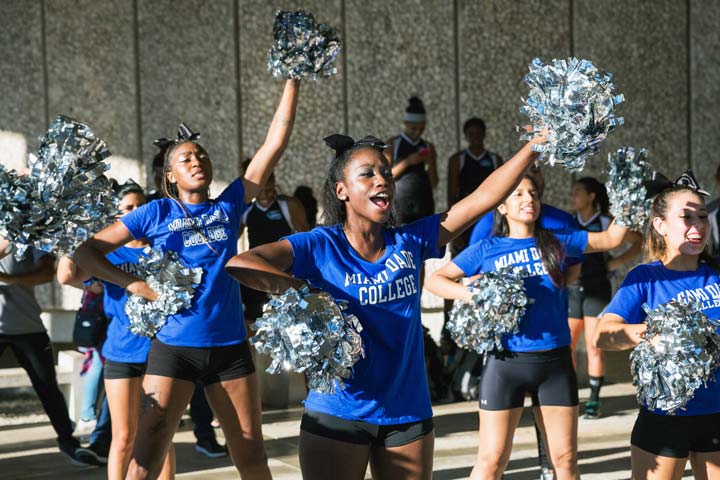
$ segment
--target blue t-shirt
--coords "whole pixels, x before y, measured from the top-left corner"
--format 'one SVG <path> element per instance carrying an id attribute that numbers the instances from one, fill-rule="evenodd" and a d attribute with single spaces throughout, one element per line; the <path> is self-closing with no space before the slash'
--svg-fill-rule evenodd
<path id="1" fill-rule="evenodd" d="M 200 347 L 222 346 L 240 343 L 246 338 L 239 284 L 224 271 L 225 264 L 236 254 L 240 219 L 247 206 L 244 201 L 244 188 L 240 177 L 226 188 L 217 199 L 200 204 L 183 204 L 189 215 L 172 199 L 164 198 L 149 202 L 120 219 L 136 239 L 146 238 L 157 248 L 175 251 L 189 268 L 200 267 L 204 269 L 201 284 L 196 288 L 191 307 L 168 317 L 167 324 L 157 333 L 157 339 L 164 343 L 177 346 Z"/>
<path id="2" fill-rule="evenodd" d="M 365 354 L 355 365 L 352 377 L 344 381 L 346 388 L 333 394 L 326 394 L 310 391 L 305 403 L 307 409 L 351 420 L 358 420 L 374 424 L 396 424 L 412 422 L 430 418 L 432 413 L 424 360 L 420 297 L 420 272 L 424 259 L 442 256 L 444 248 L 437 250 L 440 215 L 433 215 L 398 228 L 384 230 L 385 253 L 374 263 L 360 257 L 347 241 L 341 225 L 322 227 L 286 237 L 292 247 L 294 257 L 292 275 L 328 292 L 336 299 L 349 301 L 349 312 L 357 316 L 364 329 L 361 333 Z"/>
<path id="3" fill-rule="evenodd" d="M 452 260 L 464 273 L 468 277 L 484 272 L 495 271 L 502 267 L 511 266 L 520 266 L 527 297 L 534 302 L 527 306 L 525 314 L 519 323 L 519 333 L 504 336 L 501 343 L 505 349 L 518 352 L 527 352 L 547 350 L 570 345 L 570 335 L 567 312 L 567 290 L 554 285 L 543 264 L 534 238 L 518 239 L 506 237 L 494 237 L 471 245 Z M 554 233 L 565 249 L 566 255 L 579 256 L 586 249 L 588 232 L 578 230 Z"/>
<path id="4" fill-rule="evenodd" d="M 711 319 L 720 320 L 720 276 L 704 262 L 694 271 L 679 271 L 667 269 L 659 260 L 650 263 L 640 265 L 630 271 L 604 312 L 621 316 L 628 324 L 638 324 L 645 321 L 646 314 L 642 307 L 645 302 L 652 308 L 670 301 L 686 302 L 690 300 L 699 300 L 701 310 Z M 702 415 L 720 413 L 720 368 L 714 372 L 714 380 L 709 381 L 706 387 L 699 388 L 684 410 L 676 410 L 675 415 L 686 416 Z M 662 410 L 654 410 L 658 414 L 667 414 Z"/>
<path id="5" fill-rule="evenodd" d="M 540 226 L 546 230 L 561 231 L 574 227 L 574 219 L 571 214 L 553 206 L 542 203 L 540 213 Z M 479 219 L 473 228 L 469 243 L 471 245 L 481 240 L 489 239 L 493 236 L 492 232 L 494 211 L 490 211 Z"/>
<path id="6" fill-rule="evenodd" d="M 129 328 L 129 320 L 124 310 L 127 298 L 127 290 L 112 283 L 103 281 L 104 287 L 104 312 L 110 321 L 107 332 L 107 337 L 102 349 L 102 354 L 105 358 L 115 362 L 132 363 L 145 363 L 150 346 L 150 338 L 133 334 Z M 138 275 L 137 268 L 138 258 L 142 256 L 143 248 L 129 248 L 124 246 L 105 256 L 111 263 L 122 270 L 134 275 Z"/>

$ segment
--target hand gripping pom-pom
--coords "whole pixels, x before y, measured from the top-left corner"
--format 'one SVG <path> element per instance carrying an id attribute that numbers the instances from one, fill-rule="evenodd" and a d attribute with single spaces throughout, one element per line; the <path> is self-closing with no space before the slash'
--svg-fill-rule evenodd
<path id="1" fill-rule="evenodd" d="M 137 269 L 139 276 L 144 278 L 149 287 L 158 294 L 158 298 L 151 302 L 137 295 L 132 295 L 128 297 L 125 307 L 125 312 L 128 316 L 130 321 L 130 330 L 135 334 L 153 338 L 167 321 L 167 317 L 191 306 L 196 286 L 200 283 L 203 271 L 201 267 L 191 268 L 184 266 L 175 252 L 158 250 L 147 246 L 144 250 L 144 255 L 139 258 Z"/>
<path id="2" fill-rule="evenodd" d="M 529 140 L 542 130 L 547 129 L 547 142 L 533 145 L 533 150 L 540 153 L 540 158 L 551 165 L 558 164 L 562 165 L 570 172 L 583 170 L 587 157 L 598 152 L 598 146 L 615 127 L 623 123 L 623 118 L 614 116 L 615 106 L 624 101 L 623 95 L 615 95 L 611 74 L 599 71 L 590 61 L 574 58 L 563 60 L 555 60 L 547 65 L 536 57 L 529 66 L 529 71 L 523 79 L 531 87 L 528 95 L 519 111 L 528 116 L 532 126 L 532 131 L 523 133 L 520 139 Z"/>
<path id="3" fill-rule="evenodd" d="M 609 155 L 610 170 L 606 184 L 610 205 L 609 213 L 613 216 L 616 224 L 638 230 L 643 228 L 648 216 L 651 199 L 646 199 L 647 192 L 644 182 L 651 171 L 647 158 L 647 150 L 641 149 L 636 152 L 631 146 L 618 149 L 616 153 Z"/>
<path id="4" fill-rule="evenodd" d="M 651 310 L 647 305 L 642 306 L 647 314 L 647 330 L 642 341 L 631 353 L 631 368 L 638 401 L 651 409 L 660 409 L 672 414 L 678 409 L 683 409 L 693 397 L 697 389 L 709 381 L 715 381 L 713 374 L 720 364 L 720 335 L 717 331 L 717 326 L 700 311 L 698 303 L 684 304 L 673 301 Z"/>
<path id="5" fill-rule="evenodd" d="M 16 258 L 21 259 L 29 247 L 59 255 L 71 255 L 78 245 L 115 220 L 118 210 L 118 204 L 108 179 L 103 173 L 110 167 L 104 160 L 110 155 L 103 141 L 97 138 L 87 125 L 63 116 L 58 116 L 51 125 L 46 135 L 42 139 L 36 156 L 29 159 L 29 173 L 25 175 L 0 167 L 0 235 L 9 241 L 9 251 L 14 251 Z"/>
<path id="6" fill-rule="evenodd" d="M 308 388 L 324 393 L 334 393 L 336 389 L 345 387 L 342 379 L 351 378 L 353 365 L 364 355 L 360 333 L 362 328 L 357 317 L 344 311 L 347 307 L 345 302 L 335 301 L 327 292 L 311 293 L 306 287 L 299 291 L 291 288 L 281 295 L 275 296 L 265 305 L 263 316 L 251 327 L 257 332 L 250 340 L 260 354 L 269 354 L 273 361 L 266 371 L 272 374 L 287 370 L 305 373 L 308 380 Z"/>
<path id="7" fill-rule="evenodd" d="M 329 25 L 322 23 L 316 23 L 312 14 L 301 11 L 294 12 L 278 11 L 276 15 L 273 33 L 274 42 L 268 57 L 268 69 L 273 76 L 291 79 L 308 79 L 315 80 L 319 77 L 329 77 L 335 74 L 337 70 L 333 63 L 340 50 L 340 41 L 335 30 Z"/>
<path id="8" fill-rule="evenodd" d="M 522 278 L 511 266 L 496 271 L 483 273 L 481 277 L 468 286 L 473 295 L 473 302 L 464 302 L 456 301 L 450 313 L 446 327 L 456 345 L 481 353 L 497 350 L 503 350 L 502 337 L 519 332 L 519 322 L 525 313 L 525 308 L 528 303 Z"/>

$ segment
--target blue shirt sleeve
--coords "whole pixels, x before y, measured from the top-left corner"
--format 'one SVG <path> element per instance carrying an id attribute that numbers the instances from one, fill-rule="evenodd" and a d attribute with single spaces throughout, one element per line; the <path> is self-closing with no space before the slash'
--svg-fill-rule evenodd
<path id="1" fill-rule="evenodd" d="M 128 228 L 134 239 L 139 239 L 146 238 L 151 227 L 157 223 L 159 216 L 159 205 L 163 202 L 159 201 L 152 201 L 143 205 L 124 216 L 119 220 Z"/>
<path id="2" fill-rule="evenodd" d="M 467 278 L 477 274 L 481 272 L 481 267 L 484 259 L 486 243 L 483 241 L 471 244 L 455 257 L 452 260 L 463 272 Z"/>
<path id="3" fill-rule="evenodd" d="M 480 241 L 492 237 L 493 217 L 493 211 L 486 214 L 479 219 L 476 223 L 472 231 L 471 236 L 469 241 L 469 245 L 472 245 Z"/>
<path id="4" fill-rule="evenodd" d="M 222 192 L 218 198 L 218 201 L 226 202 L 236 207 L 237 218 L 240 218 L 244 212 L 249 206 L 245 201 L 245 194 L 243 181 L 242 177 L 238 177 Z"/>
<path id="5" fill-rule="evenodd" d="M 443 256 L 445 252 L 445 246 L 438 248 L 438 242 L 440 218 L 441 214 L 435 214 L 418 220 L 405 226 L 401 227 L 403 233 L 412 237 L 417 243 L 421 245 L 421 249 L 423 257 L 423 261 L 429 258 L 438 258 Z"/>
<path id="6" fill-rule="evenodd" d="M 300 232 L 283 238 L 289 241 L 293 252 L 293 264 L 291 270 L 292 275 L 298 278 L 307 279 L 314 277 L 318 272 L 318 258 L 321 265 L 324 257 L 324 235 L 321 234 L 320 227 L 307 232 Z"/>
<path id="7" fill-rule="evenodd" d="M 624 319 L 626 323 L 633 324 L 641 323 L 646 319 L 646 314 L 642 307 L 647 298 L 647 288 L 648 284 L 644 274 L 644 267 L 640 265 L 628 273 L 622 284 L 615 294 L 610 303 L 605 309 L 605 313 L 611 313 L 619 316 Z"/>
<path id="8" fill-rule="evenodd" d="M 588 232 L 584 230 L 575 230 L 571 229 L 560 232 L 555 232 L 556 236 L 563 245 L 565 249 L 566 256 L 571 257 L 578 257 L 582 255 L 587 246 Z"/>

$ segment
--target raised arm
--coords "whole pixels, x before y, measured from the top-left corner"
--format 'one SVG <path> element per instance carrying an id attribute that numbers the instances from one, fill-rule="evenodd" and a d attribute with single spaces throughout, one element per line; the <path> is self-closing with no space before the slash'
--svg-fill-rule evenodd
<path id="1" fill-rule="evenodd" d="M 646 329 L 646 323 L 632 324 L 626 323 L 624 319 L 616 314 L 606 313 L 601 318 L 594 332 L 592 342 L 595 347 L 603 350 L 616 351 L 630 349 L 638 345 L 642 339 Z"/>
<path id="2" fill-rule="evenodd" d="M 80 269 L 72 258 L 64 256 L 59 259 L 56 275 L 57 281 L 62 285 L 69 285 L 78 288 L 83 289 L 85 280 L 86 281 L 93 277 Z"/>
<path id="3" fill-rule="evenodd" d="M 74 255 L 74 261 L 80 269 L 90 275 L 117 285 L 125 289 L 132 294 L 139 295 L 149 300 L 153 301 L 157 299 L 157 293 L 150 289 L 146 282 L 128 273 L 113 265 L 105 256 L 116 249 L 134 239 L 129 230 L 121 221 L 117 222 L 99 232 L 93 237 L 79 246 Z"/>
<path id="4" fill-rule="evenodd" d="M 592 232 L 588 233 L 588 239 L 586 248 L 584 253 L 604 252 L 619 247 L 629 230 L 627 227 L 617 225 L 614 221 L 613 221 L 607 230 L 602 232 Z"/>
<path id="5" fill-rule="evenodd" d="M 292 248 L 289 241 L 283 240 L 262 245 L 249 250 L 230 259 L 225 267 L 226 272 L 240 283 L 253 289 L 273 293 L 283 293 L 290 287 L 298 289 L 308 285 L 303 281 L 295 278 L 287 272 L 292 266 L 294 259 Z"/>
<path id="6" fill-rule="evenodd" d="M 294 123 L 300 84 L 300 80 L 286 80 L 282 96 L 267 133 L 264 143 L 254 155 L 243 176 L 243 183 L 245 191 L 245 202 L 249 203 L 255 198 L 267 180 L 287 146 L 291 135 Z"/>
<path id="7" fill-rule="evenodd" d="M 626 266 L 635 260 L 642 252 L 642 236 L 640 233 L 633 231 L 628 231 L 625 237 L 624 241 L 630 243 L 630 247 L 620 255 L 608 261 L 608 270 L 612 272 L 624 266 Z"/>
<path id="8" fill-rule="evenodd" d="M 449 208 L 442 216 L 438 238 L 438 246 L 441 247 L 449 242 L 459 235 L 480 217 L 495 207 L 516 187 L 525 171 L 539 155 L 532 151 L 532 143 L 527 143 L 512 158 L 497 169 L 472 193 Z M 540 141 L 539 137 L 534 141 Z"/>
<path id="9" fill-rule="evenodd" d="M 445 299 L 472 301 L 472 294 L 465 286 L 457 282 L 466 275 L 457 265 L 451 261 L 438 270 L 433 273 L 430 277 L 425 280 L 424 286 L 433 293 Z"/>

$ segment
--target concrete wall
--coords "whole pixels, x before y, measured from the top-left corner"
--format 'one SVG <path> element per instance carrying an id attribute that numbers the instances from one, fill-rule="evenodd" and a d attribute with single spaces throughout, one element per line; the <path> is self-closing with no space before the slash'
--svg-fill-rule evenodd
<path id="1" fill-rule="evenodd" d="M 286 156 L 278 170 L 278 183 L 290 193 L 299 184 L 308 184 L 318 192 L 329 156 L 321 137 L 334 132 L 389 137 L 398 132 L 407 97 L 418 93 L 426 103 L 429 121 L 425 137 L 437 145 L 441 181 L 435 202 L 444 209 L 446 158 L 462 146 L 461 122 L 477 114 L 489 124 L 487 146 L 508 159 L 520 145 L 513 127 L 524 119 L 517 111 L 526 89 L 521 80 L 530 59 L 575 55 L 591 59 L 598 66 L 614 73 L 618 92 L 626 94 L 627 102 L 618 110 L 628 123 L 612 135 L 587 171 L 600 177 L 607 152 L 622 145 L 649 147 L 653 163 L 672 177 L 692 165 L 707 188 L 717 190 L 712 179 L 717 163 L 712 152 L 718 148 L 718 59 L 720 7 L 711 2 L 666 0 L 651 1 L 523 0 L 511 4 L 500 0 L 458 0 L 443 2 L 414 0 L 382 1 L 315 0 L 307 2 L 238 0 L 4 0 L 4 25 L 0 35 L 0 162 L 14 167 L 23 164 L 26 151 L 36 149 L 38 136 L 58 112 L 71 115 L 89 123 L 114 151 L 112 175 L 145 181 L 154 150 L 152 139 L 172 134 L 181 120 L 200 131 L 213 159 L 217 177 L 216 192 L 237 174 L 239 161 L 260 147 L 283 83 L 267 75 L 264 60 L 270 43 L 274 10 L 304 8 L 337 27 L 344 43 L 335 78 L 303 85 L 296 129 Z M 570 175 L 548 168 L 547 201 L 566 207 Z M 46 304 L 61 307 L 76 302 L 51 287 L 42 295 Z"/>

